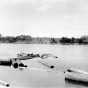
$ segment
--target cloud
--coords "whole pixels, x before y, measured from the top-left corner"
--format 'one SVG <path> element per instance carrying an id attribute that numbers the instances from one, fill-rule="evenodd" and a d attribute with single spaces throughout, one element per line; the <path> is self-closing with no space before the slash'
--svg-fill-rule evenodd
<path id="1" fill-rule="evenodd" d="M 25 9 L 29 8 L 29 7 L 32 7 L 33 9 L 35 9 L 36 12 L 46 12 L 49 8 L 52 8 L 54 3 L 56 3 L 56 2 L 61 1 L 61 2 L 65 0 L 9 0 L 9 2 L 10 4 L 8 4 L 14 6 L 16 9 L 17 7 L 15 7 L 15 6 L 18 6 L 19 5 L 19 8 L 20 6 L 24 7 Z M 30 5 L 28 6 L 28 4 Z M 26 6 L 27 8 L 25 8 Z M 26 4 L 27 4 L 27 5 Z M 23 5 L 23 6 L 22 5 Z"/>
<path id="2" fill-rule="evenodd" d="M 37 0 L 37 3 L 34 5 L 36 5 L 36 9 L 35 7 L 36 11 L 41 12 L 45 12 L 51 10 L 53 11 L 54 10 L 52 9 L 57 10 L 57 14 L 59 11 L 59 13 L 63 13 L 67 11 L 67 12 L 71 13 L 69 12 L 75 12 L 75 10 L 78 10 L 80 6 L 80 0 L 75 0 L 77 1 L 73 0 L 41 0 L 39 1 Z"/>
<path id="3" fill-rule="evenodd" d="M 35 9 L 39 12 L 44 12 L 51 8 L 53 8 L 54 4 L 57 2 L 64 1 L 62 0 L 41 0 L 38 5 L 40 5 Z"/>
<path id="4" fill-rule="evenodd" d="M 11 5 L 16 5 L 16 7 L 18 3 L 19 5 L 22 4 L 23 4 L 23 7 L 28 7 L 26 8 L 31 7 L 37 12 L 46 12 L 52 9 L 57 9 L 57 11 L 61 13 L 62 11 L 62 13 L 68 11 L 66 12 L 72 13 L 79 12 L 77 11 L 81 9 L 80 8 L 84 10 L 86 5 L 86 10 L 88 7 L 87 4 L 88 6 L 88 1 L 86 0 L 9 0 L 8 4 L 9 3 L 13 4 Z M 29 5 L 29 6 L 26 5 L 30 4 Z"/>
<path id="5" fill-rule="evenodd" d="M 45 5 L 41 5 L 41 6 L 35 9 L 39 12 L 44 12 L 48 10 L 48 9 L 52 7 L 52 6 L 48 4 L 43 4 Z"/>
<path id="6" fill-rule="evenodd" d="M 86 0 L 9 0 L 9 1 L 8 3 L 7 0 L 4 0 L 7 2 L 0 1 L 1 4 L 3 4 L 4 2 L 4 6 L 6 3 L 7 5 L 7 7 L 3 9 L 2 10 L 1 14 L 4 12 L 6 12 L 10 14 L 10 15 L 14 15 L 12 16 L 13 18 L 15 14 L 17 18 L 18 16 L 18 18 L 24 16 L 26 17 L 36 15 L 38 13 L 42 13 L 46 15 L 47 16 L 57 16 L 55 15 L 59 16 L 63 15 L 61 16 L 69 15 L 69 16 L 77 14 L 81 15 L 79 14 L 84 14 L 88 13 L 88 1 Z"/>

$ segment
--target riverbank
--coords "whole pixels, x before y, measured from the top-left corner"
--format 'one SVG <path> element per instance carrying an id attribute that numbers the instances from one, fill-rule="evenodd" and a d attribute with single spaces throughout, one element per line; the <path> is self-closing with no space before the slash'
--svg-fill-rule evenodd
<path id="1" fill-rule="evenodd" d="M 64 37 L 59 38 L 49 37 L 33 37 L 29 35 L 20 35 L 18 36 L 0 36 L 0 43 L 8 43 L 21 44 L 55 44 L 68 45 L 76 45 L 74 44 L 83 45 L 88 45 L 88 36 L 83 36 L 79 38 L 71 37 L 72 38 Z"/>

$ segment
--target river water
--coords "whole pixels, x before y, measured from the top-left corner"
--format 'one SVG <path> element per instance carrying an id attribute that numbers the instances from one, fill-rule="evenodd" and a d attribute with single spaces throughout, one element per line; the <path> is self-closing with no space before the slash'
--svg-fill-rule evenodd
<path id="1" fill-rule="evenodd" d="M 32 53 L 37 53 L 41 54 L 46 53 L 50 53 L 55 55 L 59 57 L 60 62 L 57 62 L 57 63 L 53 61 L 53 62 L 56 66 L 56 67 L 55 71 L 46 71 L 50 69 L 46 68 L 42 68 L 44 67 L 35 60 L 29 60 L 24 62 L 29 66 L 29 69 L 25 69 L 21 71 L 21 70 L 8 67 L 0 67 L 0 80 L 6 81 L 7 82 L 11 84 L 11 88 L 87 88 L 88 86 L 85 86 L 77 84 L 73 84 L 65 82 L 64 77 L 63 71 L 67 68 L 71 67 L 79 69 L 86 71 L 88 71 L 88 46 L 86 45 L 55 45 L 33 44 L 0 44 L 0 58 L 3 59 L 7 59 L 11 58 L 16 57 L 16 54 L 22 52 L 29 53 L 34 52 Z"/>

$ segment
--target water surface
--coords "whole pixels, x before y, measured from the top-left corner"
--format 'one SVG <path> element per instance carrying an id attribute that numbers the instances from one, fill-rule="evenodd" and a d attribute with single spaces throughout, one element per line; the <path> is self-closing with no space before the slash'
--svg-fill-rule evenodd
<path id="1" fill-rule="evenodd" d="M 88 47 L 87 45 L 83 46 L 85 45 L 49 45 L 33 44 L 0 44 L 0 58 L 2 59 L 6 59 L 10 58 L 15 57 L 17 53 L 23 52 L 30 53 L 30 52 L 37 53 L 41 53 L 39 54 L 46 53 L 51 53 L 59 57 L 60 60 L 62 64 L 61 64 L 57 61 L 58 62 L 53 62 L 56 66 L 56 70 L 58 70 L 58 72 L 47 72 L 46 70 L 42 70 L 43 66 L 42 68 L 41 64 L 37 63 L 36 60 L 24 62 L 30 66 L 28 67 L 35 68 L 35 69 L 26 69 L 22 71 L 13 69 L 14 68 L 4 67 L 0 67 L 0 79 L 6 81 L 7 81 L 12 84 L 12 88 L 88 88 L 85 86 L 74 84 L 70 84 L 65 82 L 64 79 L 64 75 L 63 73 L 64 69 L 69 68 L 67 67 L 72 67 L 84 70 L 84 71 L 88 71 Z M 37 67 L 39 69 L 36 69 Z M 45 69 L 47 69 L 46 67 Z"/>

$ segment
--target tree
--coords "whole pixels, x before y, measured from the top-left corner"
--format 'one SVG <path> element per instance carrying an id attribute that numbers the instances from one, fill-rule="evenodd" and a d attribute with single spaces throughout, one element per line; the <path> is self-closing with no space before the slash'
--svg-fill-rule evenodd
<path id="1" fill-rule="evenodd" d="M 54 39 L 56 38 L 51 38 L 50 41 L 51 45 L 52 43 L 55 44 L 58 42 Z"/>
<path id="2" fill-rule="evenodd" d="M 32 39 L 32 37 L 27 35 L 19 35 L 21 36 L 16 36 L 16 40 L 19 41 L 31 41 Z"/>

